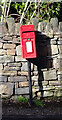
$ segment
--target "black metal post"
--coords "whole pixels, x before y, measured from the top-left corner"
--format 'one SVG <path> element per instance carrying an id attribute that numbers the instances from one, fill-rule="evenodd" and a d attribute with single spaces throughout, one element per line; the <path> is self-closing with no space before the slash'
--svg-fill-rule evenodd
<path id="1" fill-rule="evenodd" d="M 32 103 L 32 87 L 31 74 L 31 63 L 32 62 L 28 61 L 28 69 L 29 81 L 29 89 L 30 101 L 30 106 Z"/>

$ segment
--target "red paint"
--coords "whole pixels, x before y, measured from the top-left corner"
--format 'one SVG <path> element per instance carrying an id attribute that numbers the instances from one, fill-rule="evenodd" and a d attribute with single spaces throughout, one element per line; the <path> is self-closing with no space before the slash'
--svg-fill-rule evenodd
<path id="1" fill-rule="evenodd" d="M 20 26 L 20 33 L 21 41 L 21 45 L 22 57 L 26 59 L 32 58 L 36 58 L 36 47 L 35 38 L 34 25 L 24 25 Z"/>

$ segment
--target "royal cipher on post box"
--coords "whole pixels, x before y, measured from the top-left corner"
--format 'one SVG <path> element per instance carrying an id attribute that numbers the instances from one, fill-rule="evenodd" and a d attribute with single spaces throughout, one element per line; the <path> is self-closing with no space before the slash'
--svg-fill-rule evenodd
<path id="1" fill-rule="evenodd" d="M 21 47 L 22 57 L 26 59 L 32 58 L 36 58 L 36 47 L 35 38 L 34 25 L 24 25 L 20 26 L 20 31 L 21 43 Z"/>

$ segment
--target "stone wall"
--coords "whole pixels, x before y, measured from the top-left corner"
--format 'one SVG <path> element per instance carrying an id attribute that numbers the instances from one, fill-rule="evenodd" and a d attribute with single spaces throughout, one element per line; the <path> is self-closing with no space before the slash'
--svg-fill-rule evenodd
<path id="1" fill-rule="evenodd" d="M 43 22 L 39 22 L 36 18 L 31 20 L 32 24 L 34 23 L 35 28 L 36 32 L 35 31 L 36 40 L 37 58 L 35 59 L 30 59 L 31 63 L 31 69 L 32 87 L 33 97 L 36 96 L 39 98 L 41 97 L 56 96 L 61 96 L 62 94 L 62 22 L 59 22 L 58 24 L 58 19 L 56 18 L 52 18 L 50 22 L 48 23 L 45 21 Z M 20 41 L 19 26 L 21 26 L 21 24 L 19 23 L 15 23 L 13 18 L 7 18 L 6 23 L 0 23 L 0 93 L 2 96 L 3 97 L 9 97 L 13 95 L 29 95 L 29 82 L 28 73 L 27 60 L 22 58 L 21 53 Z"/>

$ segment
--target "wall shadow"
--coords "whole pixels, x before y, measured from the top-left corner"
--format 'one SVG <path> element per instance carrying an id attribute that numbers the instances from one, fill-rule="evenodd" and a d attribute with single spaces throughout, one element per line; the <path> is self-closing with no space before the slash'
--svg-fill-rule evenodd
<path id="1" fill-rule="evenodd" d="M 38 74 L 38 81 L 39 89 L 38 93 L 40 90 L 41 94 L 41 99 L 43 96 L 43 90 L 42 81 L 44 81 L 43 70 L 43 69 L 47 69 L 48 70 L 50 68 L 52 68 L 53 59 L 52 61 L 51 57 L 48 56 L 51 56 L 51 51 L 50 38 L 38 31 L 35 31 L 35 33 L 36 47 L 37 57 L 32 59 L 28 59 L 28 61 L 29 61 L 35 65 L 37 66 Z M 36 91 L 36 95 L 37 97 L 37 93 Z"/>

